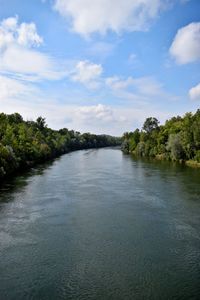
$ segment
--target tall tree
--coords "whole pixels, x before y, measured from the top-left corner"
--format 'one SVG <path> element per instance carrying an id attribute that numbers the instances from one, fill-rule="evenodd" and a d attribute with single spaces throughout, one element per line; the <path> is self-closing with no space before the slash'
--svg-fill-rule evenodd
<path id="1" fill-rule="evenodd" d="M 148 133 L 150 133 L 153 131 L 151 130 L 158 129 L 159 121 L 154 117 L 150 117 L 146 119 L 143 125 L 143 128 L 142 129 Z"/>

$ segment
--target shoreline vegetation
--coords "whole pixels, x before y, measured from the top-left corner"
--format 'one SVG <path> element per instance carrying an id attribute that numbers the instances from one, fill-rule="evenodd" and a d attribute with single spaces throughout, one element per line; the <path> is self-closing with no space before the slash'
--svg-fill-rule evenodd
<path id="1" fill-rule="evenodd" d="M 12 176 L 19 171 L 24 170 L 57 157 L 68 152 L 78 150 L 93 148 L 97 148 L 121 145 L 121 138 L 107 135 L 98 135 L 87 133 L 82 134 L 79 132 L 65 128 L 58 130 L 54 130 L 48 127 L 44 118 L 38 117 L 36 121 L 24 121 L 21 115 L 18 113 L 8 115 L 0 112 L 0 183 L 5 179 Z"/>
<path id="2" fill-rule="evenodd" d="M 137 129 L 132 132 L 125 132 L 121 138 L 107 135 L 99 135 L 87 133 L 82 133 L 64 128 L 58 130 L 54 130 L 48 127 L 44 118 L 38 117 L 36 121 L 24 121 L 22 117 L 19 113 L 9 114 L 0 113 L 0 183 L 5 179 L 12 176 L 22 170 L 27 169 L 41 163 L 48 161 L 68 152 L 78 150 L 93 148 L 97 148 L 120 145 L 123 152 L 128 154 L 132 154 L 138 157 L 145 157 L 154 158 L 160 160 L 167 160 L 181 163 L 191 167 L 200 168 L 200 108 L 194 114 L 190 113 L 186 113 L 183 117 L 177 116 L 166 121 L 164 125 L 159 125 L 159 121 L 154 117 L 147 118 L 141 130 Z"/>
<path id="3" fill-rule="evenodd" d="M 129 154 L 133 154 L 139 157 L 151 157 L 160 160 L 166 160 L 178 162 L 186 165 L 192 167 L 200 168 L 200 108 L 194 114 L 190 113 L 186 113 L 183 117 L 177 116 L 166 121 L 164 125 L 159 125 L 159 121 L 154 117 L 147 118 L 143 125 L 142 130 L 137 129 L 132 132 L 124 132 L 122 139 L 122 152 Z"/>

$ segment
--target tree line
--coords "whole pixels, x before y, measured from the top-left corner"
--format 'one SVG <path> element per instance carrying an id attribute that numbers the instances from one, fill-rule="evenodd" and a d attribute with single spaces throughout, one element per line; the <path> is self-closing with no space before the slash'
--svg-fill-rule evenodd
<path id="1" fill-rule="evenodd" d="M 200 163 L 200 108 L 194 114 L 190 113 L 186 113 L 183 117 L 177 116 L 170 119 L 166 121 L 164 125 L 159 125 L 159 122 L 156 118 L 152 117 L 147 118 L 145 121 L 141 131 L 138 129 L 132 132 L 124 132 L 122 139 L 123 141 L 122 146 L 122 150 L 126 153 L 133 153 L 139 156 L 146 157 L 154 157 L 162 159 L 166 159 L 174 161 L 180 161 L 195 162 Z"/>
<path id="2" fill-rule="evenodd" d="M 33 166 L 34 164 L 43 162 L 70 151 L 91 148 L 96 148 L 110 146 L 115 146 L 121 144 L 121 139 L 107 135 L 98 135 L 87 133 L 82 134 L 79 132 L 65 128 L 58 130 L 54 130 L 48 127 L 44 118 L 38 117 L 36 121 L 25 121 L 19 113 L 16 113 L 8 115 L 0 112 L 0 180 L 8 176 L 21 169 Z"/>

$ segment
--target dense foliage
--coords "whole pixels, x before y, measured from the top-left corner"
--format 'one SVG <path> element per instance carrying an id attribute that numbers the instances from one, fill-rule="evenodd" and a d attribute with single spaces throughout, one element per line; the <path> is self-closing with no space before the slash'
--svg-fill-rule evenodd
<path id="1" fill-rule="evenodd" d="M 137 129 L 133 132 L 128 132 L 124 133 L 123 138 L 122 150 L 127 153 L 135 153 L 136 155 L 148 157 L 154 157 L 167 159 L 175 161 L 188 161 L 192 160 L 200 163 L 200 109 L 194 114 L 190 113 L 186 113 L 184 117 L 177 116 L 170 119 L 166 121 L 165 125 L 159 126 L 159 121 L 155 118 L 147 118 L 145 122 L 141 131 Z"/>
<path id="2" fill-rule="evenodd" d="M 24 121 L 20 114 L 16 113 L 9 115 L 2 113 L 0 115 L 0 179 L 3 178 L 19 169 L 34 165 L 35 163 L 42 162 L 68 152 L 68 151 L 81 149 L 102 147 L 109 146 L 113 146 L 120 144 L 120 140 L 121 139 L 106 135 L 96 135 L 88 133 L 81 134 L 78 132 L 64 128 L 59 130 L 53 130 L 47 127 L 46 123 L 44 118 L 40 117 L 37 118 L 36 122 L 32 121 Z"/>

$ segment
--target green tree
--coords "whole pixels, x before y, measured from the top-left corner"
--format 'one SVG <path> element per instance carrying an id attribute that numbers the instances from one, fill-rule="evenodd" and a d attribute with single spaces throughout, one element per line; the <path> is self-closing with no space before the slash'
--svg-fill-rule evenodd
<path id="1" fill-rule="evenodd" d="M 39 116 L 36 120 L 37 127 L 41 130 L 42 130 L 47 126 L 46 123 L 46 122 L 45 118 L 44 118 L 40 116 L 40 118 Z"/>
<path id="2" fill-rule="evenodd" d="M 154 130 L 157 129 L 158 129 L 159 121 L 154 117 L 150 117 L 146 119 L 143 125 L 143 128 L 142 128 L 145 132 L 150 133 Z"/>

